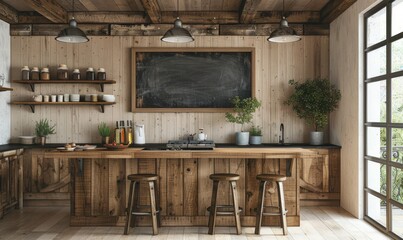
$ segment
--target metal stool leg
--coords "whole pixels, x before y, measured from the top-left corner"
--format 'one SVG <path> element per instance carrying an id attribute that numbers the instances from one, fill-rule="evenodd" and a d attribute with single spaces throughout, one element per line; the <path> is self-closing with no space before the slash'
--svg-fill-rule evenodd
<path id="1" fill-rule="evenodd" d="M 150 181 L 148 182 L 149 184 L 150 197 L 151 213 L 152 223 L 153 235 L 157 235 L 158 234 L 157 219 L 157 214 L 155 196 L 155 192 L 154 181 Z"/>
<path id="2" fill-rule="evenodd" d="M 132 213 L 134 205 L 134 193 L 135 183 L 132 181 L 131 180 L 130 186 L 129 199 L 127 211 L 127 217 L 124 231 L 124 235 L 128 235 L 131 221 L 132 219 Z"/>
<path id="3" fill-rule="evenodd" d="M 242 233 L 240 218 L 239 205 L 238 201 L 238 197 L 237 190 L 236 181 L 230 181 L 232 193 L 233 198 L 234 210 L 235 219 L 237 232 L 238 235 Z"/>
<path id="4" fill-rule="evenodd" d="M 263 211 L 264 207 L 263 208 L 264 204 L 265 192 L 266 181 L 260 181 L 259 191 L 258 206 L 256 214 L 256 221 L 255 230 L 255 234 L 260 234 L 262 218 Z"/>
<path id="5" fill-rule="evenodd" d="M 283 235 L 287 235 L 287 222 L 286 217 L 285 202 L 284 191 L 283 187 L 283 183 L 281 182 L 276 182 L 277 184 L 279 200 L 279 207 L 281 215 L 281 226 L 283 229 Z"/>
<path id="6" fill-rule="evenodd" d="M 213 190 L 212 195 L 210 208 L 209 221 L 208 225 L 209 227 L 208 234 L 212 235 L 214 234 L 216 218 L 217 207 L 216 209 L 217 193 L 218 189 L 219 181 L 213 181 Z"/>

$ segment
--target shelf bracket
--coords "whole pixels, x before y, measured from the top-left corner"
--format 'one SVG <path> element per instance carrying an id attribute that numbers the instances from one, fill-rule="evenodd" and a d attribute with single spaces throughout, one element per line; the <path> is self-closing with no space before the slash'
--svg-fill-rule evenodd
<path id="1" fill-rule="evenodd" d="M 103 114 L 104 112 L 104 105 L 99 105 L 101 109 L 100 109 Z"/>
<path id="2" fill-rule="evenodd" d="M 30 108 L 33 114 L 34 112 L 35 114 L 35 105 L 28 105 Z"/>
<path id="3" fill-rule="evenodd" d="M 35 84 L 31 83 L 29 85 L 31 89 L 32 92 L 35 92 Z"/>
<path id="4" fill-rule="evenodd" d="M 98 84 L 100 85 L 101 92 L 104 92 L 104 84 L 102 83 Z"/>

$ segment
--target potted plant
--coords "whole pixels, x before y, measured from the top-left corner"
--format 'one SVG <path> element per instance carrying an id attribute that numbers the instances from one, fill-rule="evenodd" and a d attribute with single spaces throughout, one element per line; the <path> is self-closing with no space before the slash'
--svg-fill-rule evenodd
<path id="1" fill-rule="evenodd" d="M 249 140 L 251 145 L 260 145 L 262 142 L 262 128 L 258 126 L 253 125 L 250 130 L 250 140 Z"/>
<path id="2" fill-rule="evenodd" d="M 36 136 L 40 139 L 40 141 L 41 145 L 45 145 L 46 141 L 46 137 L 51 134 L 55 134 L 55 125 L 51 126 L 50 125 L 48 120 L 46 119 L 42 119 L 38 122 L 36 122 L 35 131 Z"/>
<path id="3" fill-rule="evenodd" d="M 98 131 L 100 135 L 102 138 L 102 144 L 109 144 L 110 132 L 110 128 L 105 124 L 107 123 L 101 122 L 99 126 L 98 124 Z"/>
<path id="4" fill-rule="evenodd" d="M 236 123 L 241 124 L 241 132 L 236 132 L 236 145 L 248 145 L 249 141 L 249 132 L 244 132 L 243 129 L 245 123 L 250 123 L 253 117 L 253 113 L 261 106 L 261 102 L 254 98 L 246 98 L 242 99 L 238 96 L 231 99 L 231 103 L 234 105 L 233 109 L 235 113 L 225 113 L 226 120 L 232 123 Z"/>
<path id="5" fill-rule="evenodd" d="M 327 79 L 318 79 L 308 80 L 302 83 L 293 80 L 289 80 L 289 84 L 294 87 L 295 92 L 291 94 L 285 103 L 291 106 L 298 116 L 299 118 L 303 118 L 308 124 L 312 125 L 315 131 L 311 132 L 310 137 L 310 144 L 315 145 L 319 145 L 323 144 L 323 132 L 321 131 L 328 124 L 328 115 L 338 107 L 338 102 L 340 101 L 341 97 L 340 91 Z"/>

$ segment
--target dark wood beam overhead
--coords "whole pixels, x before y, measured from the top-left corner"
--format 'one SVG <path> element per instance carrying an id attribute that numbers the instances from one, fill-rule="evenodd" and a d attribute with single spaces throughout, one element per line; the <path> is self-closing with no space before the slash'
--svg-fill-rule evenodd
<path id="1" fill-rule="evenodd" d="M 239 21 L 241 23 L 250 23 L 254 19 L 256 14 L 258 10 L 258 8 L 261 2 L 261 0 L 243 0 L 241 5 Z"/>
<path id="2" fill-rule="evenodd" d="M 151 21 L 151 23 L 161 23 L 161 13 L 160 8 L 158 4 L 157 0 L 141 0 L 141 2 Z"/>
<path id="3" fill-rule="evenodd" d="M 289 12 L 285 12 L 284 15 L 289 23 L 319 23 L 320 21 L 320 12 L 318 11 L 293 11 Z M 252 23 L 280 23 L 281 20 L 284 14 L 280 11 L 266 11 L 264 12 L 258 12 L 255 17 L 251 22 Z"/>
<path id="4" fill-rule="evenodd" d="M 17 23 L 18 21 L 18 14 L 16 10 L 6 4 L 1 1 L 0 2 L 0 19 L 8 23 Z"/>
<path id="5" fill-rule="evenodd" d="M 150 19 L 143 13 L 145 12 L 76 12 L 75 11 L 74 16 L 78 23 L 115 23 L 119 24 L 124 23 L 132 23 L 130 24 L 139 23 L 137 24 L 146 23 L 150 23 Z M 72 17 L 72 14 L 69 14 L 69 17 Z"/>
<path id="6" fill-rule="evenodd" d="M 65 23 L 68 21 L 67 14 L 66 10 L 62 9 L 64 8 L 54 0 L 25 0 L 26 3 L 30 5 L 33 9 L 51 21 L 55 23 Z"/>
<path id="7" fill-rule="evenodd" d="M 179 14 L 180 19 L 182 20 L 183 24 L 221 24 L 234 23 L 238 23 L 239 16 L 238 12 L 232 11 L 221 12 L 201 11 L 181 11 Z M 178 17 L 178 12 L 174 11 L 167 11 L 165 12 L 161 12 L 162 18 L 161 23 L 173 23 L 176 18 Z"/>
<path id="8" fill-rule="evenodd" d="M 334 20 L 340 15 L 353 4 L 358 0 L 330 0 L 321 10 L 321 22 L 324 23 L 330 23 Z"/>

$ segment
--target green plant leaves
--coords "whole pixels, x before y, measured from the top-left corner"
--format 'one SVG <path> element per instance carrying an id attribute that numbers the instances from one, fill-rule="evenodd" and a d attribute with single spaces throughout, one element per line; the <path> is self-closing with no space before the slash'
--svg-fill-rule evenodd
<path id="1" fill-rule="evenodd" d="M 36 120 L 35 132 L 36 136 L 41 137 L 46 137 L 47 135 L 54 134 L 56 133 L 55 128 L 56 125 L 51 126 L 49 125 L 49 121 L 46 119 L 40 119 L 40 120 L 38 123 Z"/>
<path id="2" fill-rule="evenodd" d="M 261 105 L 261 102 L 259 101 L 255 98 L 246 98 L 242 99 L 241 100 L 239 96 L 237 96 L 230 100 L 234 106 L 234 112 L 236 113 L 228 113 L 228 111 L 225 115 L 226 118 L 229 122 L 234 123 L 242 124 L 242 128 L 243 128 L 243 124 L 252 122 L 253 114 Z"/>

